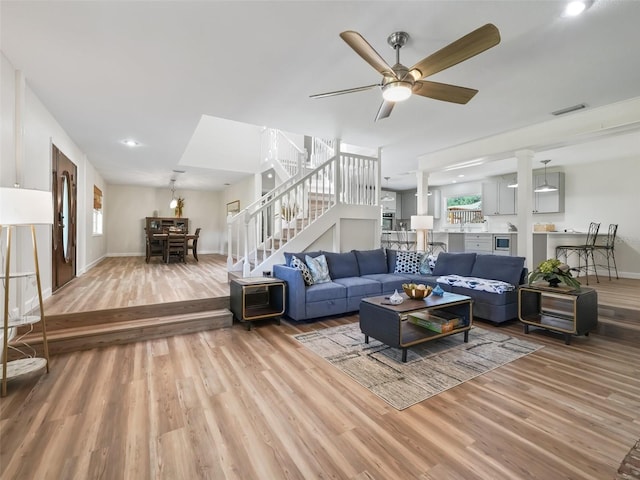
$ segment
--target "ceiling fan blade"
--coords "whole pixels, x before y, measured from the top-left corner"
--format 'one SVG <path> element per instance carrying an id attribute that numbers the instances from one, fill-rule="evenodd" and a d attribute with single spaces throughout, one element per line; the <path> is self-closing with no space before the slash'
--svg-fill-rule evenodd
<path id="1" fill-rule="evenodd" d="M 478 90 L 452 85 L 429 81 L 416 81 L 413 88 L 412 93 L 421 96 L 444 101 L 461 104 L 466 104 L 474 97 Z"/>
<path id="2" fill-rule="evenodd" d="M 383 101 L 379 109 L 375 118 L 375 121 L 389 117 L 393 108 L 396 104 L 393 102 L 387 101 Z"/>
<path id="3" fill-rule="evenodd" d="M 353 88 L 335 91 L 318 94 L 310 95 L 310 98 L 322 98 L 339 95 L 357 92 L 364 91 L 380 86 L 380 83 L 371 85 Z"/>
<path id="4" fill-rule="evenodd" d="M 353 50 L 382 75 L 396 77 L 396 75 L 394 71 L 369 43 L 358 33 L 354 31 L 347 31 L 340 33 L 340 36 Z"/>
<path id="5" fill-rule="evenodd" d="M 410 72 L 416 80 L 421 79 L 439 72 L 468 59 L 496 45 L 500 42 L 500 34 L 498 29 L 492 24 L 486 24 L 457 40 L 431 55 L 425 58 L 411 67 Z"/>

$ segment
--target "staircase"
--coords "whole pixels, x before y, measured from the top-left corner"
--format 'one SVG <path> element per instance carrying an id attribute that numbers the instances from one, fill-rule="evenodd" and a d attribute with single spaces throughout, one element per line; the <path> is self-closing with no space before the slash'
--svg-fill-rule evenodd
<path id="1" fill-rule="evenodd" d="M 227 266 L 230 273 L 245 276 L 258 276 L 282 259 L 281 255 L 285 248 L 292 250 L 303 250 L 334 225 L 348 212 L 354 218 L 379 219 L 380 213 L 379 201 L 380 177 L 379 158 L 340 152 L 340 143 L 335 141 L 335 154 L 315 167 L 309 164 L 297 166 L 307 170 L 302 176 L 297 169 L 296 175 L 265 195 L 236 215 L 228 217 L 228 247 Z M 330 142 L 322 141 L 312 156 L 318 162 L 333 149 Z"/>

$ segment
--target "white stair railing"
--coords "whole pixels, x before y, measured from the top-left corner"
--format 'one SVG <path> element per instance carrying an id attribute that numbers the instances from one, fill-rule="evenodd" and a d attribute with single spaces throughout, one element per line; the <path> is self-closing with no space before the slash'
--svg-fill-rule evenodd
<path id="1" fill-rule="evenodd" d="M 315 221 L 324 215 L 339 202 L 354 205 L 377 205 L 379 196 L 379 163 L 377 158 L 348 154 L 341 154 L 315 168 L 301 178 L 285 186 L 271 192 L 236 215 L 228 217 L 228 247 L 227 264 L 229 271 L 242 271 L 243 277 L 259 271 L 259 267 Z"/>
<path id="2" fill-rule="evenodd" d="M 310 161 L 311 167 L 315 167 L 324 163 L 335 156 L 336 148 L 336 144 L 335 140 L 328 140 L 316 137 L 313 137 L 313 148 Z"/>
<path id="3" fill-rule="evenodd" d="M 268 128 L 263 131 L 261 139 L 261 154 L 263 159 L 270 163 L 278 163 L 290 178 L 300 176 L 303 171 L 303 167 L 308 156 L 306 150 L 301 148 L 283 132 L 277 129 Z"/>

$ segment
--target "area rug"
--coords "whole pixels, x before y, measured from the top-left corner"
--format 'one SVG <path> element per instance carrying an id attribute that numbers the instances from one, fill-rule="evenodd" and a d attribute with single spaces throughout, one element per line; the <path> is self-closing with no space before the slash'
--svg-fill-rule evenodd
<path id="1" fill-rule="evenodd" d="M 640 439 L 631 449 L 622 462 L 615 478 L 617 480 L 633 480 L 640 479 Z"/>
<path id="2" fill-rule="evenodd" d="M 540 349 L 542 345 L 513 337 L 499 332 L 473 327 L 469 333 L 469 343 L 464 343 L 462 334 L 450 336 L 411 347 L 408 351 L 406 364 L 401 362 L 401 350 L 389 347 L 370 337 L 370 343 L 366 345 L 358 323 L 336 326 L 308 333 L 293 335 L 303 345 L 347 374 L 398 410 L 402 410 L 453 387 Z"/>

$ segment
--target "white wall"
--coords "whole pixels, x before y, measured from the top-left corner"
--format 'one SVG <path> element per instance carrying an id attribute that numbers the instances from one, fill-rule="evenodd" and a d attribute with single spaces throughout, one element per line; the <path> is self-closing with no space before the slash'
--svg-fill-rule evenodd
<path id="1" fill-rule="evenodd" d="M 172 193 L 166 188 L 152 188 L 135 186 L 109 185 L 107 194 L 109 207 L 105 214 L 105 224 L 107 235 L 107 251 L 109 256 L 142 256 L 145 251 L 145 239 L 144 235 L 145 217 L 159 216 L 164 217 L 174 217 L 174 210 L 169 208 Z M 195 232 L 196 228 L 201 227 L 198 249 L 198 253 L 223 253 L 223 246 L 225 239 L 224 218 L 225 204 L 221 200 L 223 193 L 176 189 L 176 196 L 184 197 L 185 203 L 182 217 L 189 218 L 189 233 Z"/>
<path id="2" fill-rule="evenodd" d="M 24 99 L 24 117 L 23 121 L 24 141 L 24 154 L 22 166 L 22 178 L 17 179 L 23 187 L 51 191 L 51 144 L 56 145 L 78 168 L 77 199 L 77 273 L 81 274 L 92 264 L 104 256 L 106 252 L 104 238 L 92 236 L 91 214 L 94 182 L 99 188 L 104 187 L 104 182 L 83 153 L 29 87 L 29 81 L 27 77 Z M 16 180 L 15 153 L 15 69 L 4 55 L 0 53 L 0 85 L 2 105 L 0 110 L 2 127 L 1 132 L 0 186 L 12 186 Z M 38 236 L 38 251 L 44 297 L 50 296 L 52 282 L 51 261 L 51 228 L 42 226 L 37 228 Z M 16 267 L 32 263 L 32 253 L 29 242 L 19 241 Z"/>

